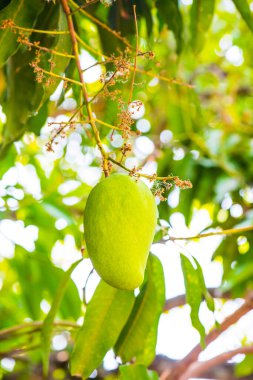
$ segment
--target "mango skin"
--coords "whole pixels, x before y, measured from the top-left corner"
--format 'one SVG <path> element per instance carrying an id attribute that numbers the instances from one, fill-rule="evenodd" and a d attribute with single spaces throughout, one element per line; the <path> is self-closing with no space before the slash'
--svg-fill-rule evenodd
<path id="1" fill-rule="evenodd" d="M 157 208 L 154 197 L 148 187 L 140 180 L 137 181 L 133 178 L 127 175 L 121 174 L 112 174 L 94 187 L 88 197 L 84 213 L 84 233 L 88 254 L 92 262 L 95 269 L 104 281 L 116 288 L 128 290 L 133 290 L 142 284 L 150 247 L 154 237 L 157 220 Z"/>

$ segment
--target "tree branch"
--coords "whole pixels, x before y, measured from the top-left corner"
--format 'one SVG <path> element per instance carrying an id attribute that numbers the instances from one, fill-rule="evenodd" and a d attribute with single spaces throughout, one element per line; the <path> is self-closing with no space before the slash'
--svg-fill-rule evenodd
<path id="1" fill-rule="evenodd" d="M 133 171 L 125 166 L 119 162 L 113 159 L 112 157 L 108 156 L 108 160 L 120 167 L 126 171 L 130 173 L 130 175 L 131 175 L 138 178 L 138 177 L 142 177 L 150 180 L 151 181 L 159 180 L 162 181 L 170 181 L 174 182 L 175 185 L 183 189 L 190 188 L 192 188 L 192 185 L 190 181 L 186 180 L 180 180 L 178 176 L 174 176 L 160 177 L 155 174 L 151 175 L 140 173 L 139 173 L 137 169 L 134 175 L 133 172 Z"/>
<path id="2" fill-rule="evenodd" d="M 179 379 L 180 380 L 187 380 L 192 377 L 197 377 L 202 374 L 206 371 L 210 369 L 231 359 L 238 354 L 246 354 L 253 353 L 253 346 L 246 346 L 244 347 L 240 347 L 234 350 L 227 352 L 221 354 L 206 361 L 193 363 L 188 369 Z"/>
<path id="3" fill-rule="evenodd" d="M 206 337 L 205 342 L 207 346 L 217 338 L 226 330 L 232 325 L 236 323 L 239 319 L 253 309 L 253 292 L 250 292 L 247 296 L 243 305 L 232 314 L 225 319 L 220 325 L 219 328 L 214 328 Z M 201 344 L 197 344 L 193 349 L 182 361 L 180 361 L 166 378 L 168 380 L 179 380 L 181 376 L 182 376 L 192 363 L 196 362 L 200 353 L 201 353 L 202 349 Z"/>

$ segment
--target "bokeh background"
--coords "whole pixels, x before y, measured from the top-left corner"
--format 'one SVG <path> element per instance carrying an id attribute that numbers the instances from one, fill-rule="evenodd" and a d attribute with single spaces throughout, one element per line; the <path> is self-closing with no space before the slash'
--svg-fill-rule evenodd
<path id="1" fill-rule="evenodd" d="M 201 265 L 208 288 L 219 288 L 220 294 L 226 294 L 226 299 L 215 299 L 216 312 L 212 314 L 203 303 L 200 310 L 200 318 L 207 332 L 216 321 L 221 321 L 241 305 L 246 293 L 253 287 L 253 232 L 226 236 L 214 236 L 202 239 L 171 241 L 169 237 L 188 237 L 204 232 L 249 226 L 253 224 L 253 101 L 252 95 L 253 67 L 252 33 L 231 0 L 216 1 L 215 12 L 209 29 L 194 30 L 190 16 L 192 0 L 179 0 L 180 15 L 170 20 L 172 27 L 164 20 L 167 9 L 165 4 L 150 9 L 139 9 L 138 20 L 140 50 L 155 52 L 154 60 L 138 57 L 138 67 L 164 77 L 180 79 L 179 83 L 171 83 L 137 72 L 133 100 L 139 100 L 144 104 L 133 116 L 133 129 L 140 131 L 142 135 L 129 137 L 133 150 L 126 155 L 125 166 L 130 169 L 141 165 L 143 173 L 165 176 L 171 173 L 192 182 L 193 189 L 182 190 L 175 186 L 166 193 L 167 200 L 163 202 L 157 199 L 160 221 L 151 251 L 161 259 L 164 268 L 167 300 L 185 293 L 184 281 L 180 263 L 180 253 L 195 257 Z M 47 104 L 50 116 L 45 120 L 41 117 L 42 128 L 27 132 L 1 155 L 0 171 L 0 327 L 5 328 L 26 322 L 43 320 L 49 309 L 62 274 L 81 256 L 84 245 L 82 217 L 87 197 L 91 189 L 102 177 L 99 152 L 92 138 L 90 125 L 76 125 L 54 140 L 53 151 L 48 151 L 46 146 L 52 135 L 56 123 L 67 122 L 78 104 L 75 92 L 71 89 L 64 90 L 61 82 Z M 191 325 L 189 305 L 183 305 L 164 313 L 160 320 L 156 353 L 180 361 L 199 341 L 199 334 Z M 11 341 L 0 341 L 1 369 L 3 378 L 27 379 L 41 360 L 37 349 L 39 337 L 35 334 L 27 338 L 22 335 Z M 73 272 L 72 278 L 57 317 L 81 324 L 83 319 L 83 298 L 90 299 L 99 278 L 92 270 L 90 260 L 86 257 Z M 250 312 L 223 334 L 200 355 L 203 360 L 253 341 L 253 312 Z M 96 49 L 103 47 L 105 52 L 112 49 L 113 39 L 104 41 L 100 29 L 86 18 L 81 31 L 89 45 Z M 114 125 L 117 118 L 118 102 L 102 95 L 93 106 L 96 117 Z M 67 361 L 71 338 L 70 330 L 55 330 L 52 346 L 57 361 Z M 117 153 L 124 141 L 120 133 L 101 125 L 99 129 L 105 149 Z M 105 65 L 98 65 L 85 71 L 84 77 L 90 92 L 94 93 L 101 88 L 100 76 L 106 72 Z M 0 139 L 4 142 L 6 118 L 4 103 L 7 79 L 6 68 L 0 70 L 0 92 L 3 105 L 0 109 Z M 231 363 L 239 377 L 253 372 L 252 359 L 238 354 Z M 80 56 L 83 70 L 96 63 L 99 58 L 84 48 Z M 24 350 L 24 360 L 15 359 L 3 353 L 31 346 L 35 348 L 30 351 Z M 118 364 L 111 351 L 104 360 L 104 368 L 109 371 L 116 368 Z M 116 84 L 124 96 L 129 90 L 128 82 L 124 79 Z M 53 372 L 54 379 L 65 379 L 65 368 L 55 368 Z M 248 1 L 249 8 L 253 11 L 253 2 Z"/>

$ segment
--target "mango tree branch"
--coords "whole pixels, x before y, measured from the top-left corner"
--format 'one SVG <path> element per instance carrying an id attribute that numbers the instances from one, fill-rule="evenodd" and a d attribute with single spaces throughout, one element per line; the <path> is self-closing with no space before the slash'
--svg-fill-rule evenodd
<path id="1" fill-rule="evenodd" d="M 107 155 L 102 145 L 100 138 L 99 132 L 96 126 L 92 111 L 91 104 L 89 103 L 89 99 L 88 94 L 84 80 L 80 61 L 79 57 L 78 44 L 75 31 L 73 22 L 70 9 L 68 5 L 68 0 L 61 0 L 62 6 L 67 18 L 68 26 L 69 31 L 72 42 L 73 50 L 78 71 L 79 77 L 82 87 L 82 91 L 85 103 L 90 124 L 97 144 L 102 156 L 103 160 L 103 169 L 106 177 L 109 175 L 109 171 Z"/>
<path id="2" fill-rule="evenodd" d="M 179 379 L 180 380 L 188 380 L 188 379 L 193 377 L 197 377 L 202 374 L 206 371 L 231 359 L 235 356 L 239 354 L 248 354 L 253 353 L 253 346 L 243 346 L 245 347 L 240 347 L 231 351 L 226 352 L 216 356 L 208 360 L 201 362 L 196 362 L 191 365 L 188 369 Z"/>
<path id="3" fill-rule="evenodd" d="M 146 174 L 138 172 L 138 169 L 129 169 L 121 163 L 112 158 L 113 157 L 108 156 L 108 160 L 120 167 L 126 171 L 131 175 L 136 178 L 141 177 L 148 179 L 151 181 L 153 181 L 157 180 L 166 182 L 167 181 L 172 181 L 176 185 L 179 187 L 184 188 L 192 188 L 192 185 L 190 181 L 186 180 L 187 181 L 181 180 L 180 180 L 178 176 L 174 176 L 170 175 L 165 177 L 160 177 L 155 174 L 151 175 Z"/>
<path id="4" fill-rule="evenodd" d="M 91 0 L 81 6 L 75 9 L 75 10 L 71 12 L 71 15 L 81 10 L 82 9 L 86 8 L 91 5 L 96 3 L 100 0 Z"/>
<path id="5" fill-rule="evenodd" d="M 18 30 L 30 33 L 35 33 L 53 35 L 58 35 L 69 34 L 69 30 L 65 31 L 49 30 L 44 30 L 29 28 L 22 27 L 17 25 L 12 21 L 14 20 L 5 20 L 2 22 L 2 26 L 1 24 L 0 29 L 10 28 L 16 30 Z"/>
<path id="6" fill-rule="evenodd" d="M 218 328 L 215 328 L 206 336 L 205 341 L 206 345 L 208 345 L 216 339 L 226 330 L 231 326 L 236 323 L 239 319 L 253 309 L 253 292 L 250 292 L 246 297 L 244 304 L 238 308 L 235 312 L 230 315 L 222 322 Z M 177 364 L 171 372 L 166 378 L 166 380 L 181 380 L 181 376 L 186 372 L 191 364 L 197 361 L 199 355 L 202 351 L 202 346 L 199 344 L 194 347 L 186 357 Z"/>
<path id="7" fill-rule="evenodd" d="M 39 67 L 35 67 L 35 66 L 32 62 L 31 66 L 35 68 L 34 69 L 35 73 L 37 73 L 41 72 L 49 76 L 54 77 L 61 80 L 65 82 L 71 83 L 80 86 L 82 86 L 82 83 L 73 79 L 56 74 L 50 71 L 45 70 Z"/>
<path id="8" fill-rule="evenodd" d="M 48 48 L 43 46 L 40 46 L 39 43 L 33 43 L 28 40 L 29 39 L 24 39 L 23 37 L 19 37 L 18 40 L 18 42 L 22 43 L 30 48 L 35 48 L 35 49 L 43 51 L 48 52 L 51 54 L 64 57 L 67 58 L 71 58 L 71 59 L 75 58 L 75 56 L 67 53 L 61 52 L 51 49 Z"/>
<path id="9" fill-rule="evenodd" d="M 139 73 L 147 76 L 152 78 L 156 78 L 160 80 L 169 84 L 173 84 L 186 87 L 190 89 L 192 89 L 194 86 L 179 79 L 171 78 L 167 77 L 154 73 L 150 71 L 147 71 L 143 69 L 137 67 L 136 66 L 135 71 Z M 79 41 L 81 45 L 82 45 L 89 51 L 97 56 L 105 58 L 106 60 L 110 60 L 110 57 L 109 57 L 103 53 L 96 50 L 91 47 L 83 41 L 84 40 L 79 37 L 81 36 L 76 35 L 77 40 Z M 130 65 L 129 70 L 133 71 L 134 67 Z M 145 55 L 142 53 L 138 54 L 141 55 Z M 151 52 L 148 53 L 151 54 Z"/>

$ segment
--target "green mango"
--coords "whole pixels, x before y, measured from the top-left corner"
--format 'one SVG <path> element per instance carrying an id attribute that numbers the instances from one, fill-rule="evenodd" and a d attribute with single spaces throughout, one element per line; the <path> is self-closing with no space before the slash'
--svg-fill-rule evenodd
<path id="1" fill-rule="evenodd" d="M 144 274 L 150 247 L 153 241 L 157 220 L 157 208 L 155 199 L 148 187 L 142 181 L 123 174 L 112 174 L 94 187 L 88 197 L 84 213 L 84 233 L 88 254 L 92 262 L 94 267 L 103 280 L 112 286 L 121 289 L 132 290 L 140 286 L 144 278 Z"/>

